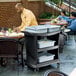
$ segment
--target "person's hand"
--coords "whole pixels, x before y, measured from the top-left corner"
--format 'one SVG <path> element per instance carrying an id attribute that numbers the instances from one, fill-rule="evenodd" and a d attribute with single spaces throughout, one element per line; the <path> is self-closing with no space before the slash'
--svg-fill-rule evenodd
<path id="1" fill-rule="evenodd" d="M 17 27 L 13 28 L 13 31 L 16 32 L 17 31 Z"/>
<path id="2" fill-rule="evenodd" d="M 65 26 L 62 26 L 61 29 L 65 29 Z"/>
<path id="3" fill-rule="evenodd" d="M 17 27 L 12 30 L 15 32 L 20 32 L 20 29 Z"/>

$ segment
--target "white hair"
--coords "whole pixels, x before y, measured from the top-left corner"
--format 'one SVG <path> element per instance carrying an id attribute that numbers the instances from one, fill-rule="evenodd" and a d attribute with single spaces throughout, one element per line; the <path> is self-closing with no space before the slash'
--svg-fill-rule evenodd
<path id="1" fill-rule="evenodd" d="M 18 3 L 14 6 L 17 7 L 24 7 L 22 3 Z"/>

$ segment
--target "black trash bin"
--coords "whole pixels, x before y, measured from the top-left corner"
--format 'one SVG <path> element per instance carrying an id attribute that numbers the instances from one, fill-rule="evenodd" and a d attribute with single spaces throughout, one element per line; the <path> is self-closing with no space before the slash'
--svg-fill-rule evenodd
<path id="1" fill-rule="evenodd" d="M 44 75 L 45 76 L 68 76 L 68 75 L 60 71 L 54 70 L 49 70 L 45 72 Z"/>

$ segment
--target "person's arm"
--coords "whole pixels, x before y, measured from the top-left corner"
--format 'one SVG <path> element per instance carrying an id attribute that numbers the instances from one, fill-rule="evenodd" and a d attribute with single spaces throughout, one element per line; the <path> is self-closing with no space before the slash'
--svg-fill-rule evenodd
<path id="1" fill-rule="evenodd" d="M 76 31 L 76 21 L 73 21 L 67 28 L 71 29 L 72 31 Z"/>
<path id="2" fill-rule="evenodd" d="M 31 16 L 29 15 L 25 17 L 24 18 L 21 24 L 18 28 L 20 29 L 18 30 L 24 30 L 25 28 L 31 24 Z"/>
<path id="3" fill-rule="evenodd" d="M 15 31 L 19 32 L 25 30 L 26 27 L 30 25 L 31 21 L 31 16 L 29 14 L 27 18 L 27 16 L 25 17 L 24 18 L 22 21 L 21 25 L 15 28 L 13 31 Z"/>
<path id="4" fill-rule="evenodd" d="M 71 19 L 68 17 L 66 21 L 66 23 L 62 28 L 68 27 L 70 24 L 72 19 Z"/>
<path id="5" fill-rule="evenodd" d="M 61 15 L 60 15 L 56 18 L 57 20 L 61 19 Z"/>

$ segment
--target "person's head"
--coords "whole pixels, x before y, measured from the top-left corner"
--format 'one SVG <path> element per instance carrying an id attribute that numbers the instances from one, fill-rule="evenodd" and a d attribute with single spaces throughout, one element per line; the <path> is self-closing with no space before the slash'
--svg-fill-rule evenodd
<path id="1" fill-rule="evenodd" d="M 15 6 L 15 8 L 19 14 L 20 13 L 23 11 L 24 7 L 22 3 L 17 3 Z"/>
<path id="2" fill-rule="evenodd" d="M 65 10 L 62 10 L 61 13 L 62 16 L 65 16 L 66 14 Z"/>
<path id="3" fill-rule="evenodd" d="M 75 17 L 76 19 L 76 12 L 71 12 L 70 18 L 74 19 Z"/>

